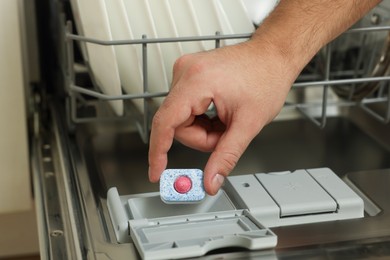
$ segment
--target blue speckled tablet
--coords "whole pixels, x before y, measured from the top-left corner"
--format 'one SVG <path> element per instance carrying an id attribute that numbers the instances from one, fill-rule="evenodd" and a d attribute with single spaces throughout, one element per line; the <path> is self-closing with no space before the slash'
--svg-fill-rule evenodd
<path id="1" fill-rule="evenodd" d="M 191 203 L 198 202 L 204 199 L 205 195 L 203 184 L 203 172 L 198 169 L 166 169 L 162 174 L 160 178 L 160 196 L 163 202 L 168 203 Z"/>

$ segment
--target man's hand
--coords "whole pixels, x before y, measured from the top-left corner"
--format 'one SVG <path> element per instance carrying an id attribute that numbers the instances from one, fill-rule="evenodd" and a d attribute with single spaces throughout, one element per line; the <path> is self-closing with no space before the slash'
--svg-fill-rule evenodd
<path id="1" fill-rule="evenodd" d="M 231 171 L 248 145 L 261 129 L 275 117 L 282 107 L 290 87 L 303 68 L 318 51 L 323 46 L 348 28 L 373 7 L 381 1 L 377 0 L 293 0 L 282 0 L 274 11 L 262 24 L 249 41 L 233 46 L 226 47 L 202 53 L 186 55 L 178 59 L 174 67 L 173 84 L 170 92 L 153 119 L 150 141 L 149 160 L 149 177 L 152 182 L 157 182 L 162 172 L 167 166 L 167 154 L 175 138 L 187 146 L 203 151 L 210 151 L 211 155 L 204 169 L 204 185 L 208 194 L 216 194 L 224 179 Z M 216 107 L 218 118 L 208 118 L 204 115 L 212 101 Z"/>
<path id="2" fill-rule="evenodd" d="M 219 49 L 212 51 L 183 56 L 176 63 L 174 69 L 173 85 L 170 93 L 154 117 L 151 134 L 149 159 L 150 165 L 149 173 L 151 181 L 158 181 L 160 175 L 167 165 L 167 153 L 171 146 L 174 138 L 188 146 L 203 151 L 211 151 L 211 155 L 204 170 L 204 183 L 206 191 L 210 194 L 216 194 L 224 179 L 232 170 L 252 139 L 257 135 L 264 125 L 271 121 L 279 112 L 296 74 L 287 72 L 283 65 L 283 59 L 274 53 L 272 49 L 262 49 L 259 54 L 258 45 L 254 46 L 249 43 Z M 204 115 L 212 101 L 215 106 L 218 114 L 218 118 L 209 118 Z"/>

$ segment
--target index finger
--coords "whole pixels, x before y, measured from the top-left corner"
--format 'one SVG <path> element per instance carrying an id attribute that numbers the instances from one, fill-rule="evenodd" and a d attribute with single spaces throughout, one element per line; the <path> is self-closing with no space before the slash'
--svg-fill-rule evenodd
<path id="1" fill-rule="evenodd" d="M 168 95 L 167 97 L 156 113 L 153 119 L 150 138 L 149 155 L 149 178 L 151 182 L 157 182 L 159 179 L 161 174 L 166 167 L 168 163 L 167 154 L 172 145 L 175 133 L 175 129 L 186 121 L 191 115 L 191 108 L 185 100 L 181 98 L 176 98 L 172 95 Z"/>

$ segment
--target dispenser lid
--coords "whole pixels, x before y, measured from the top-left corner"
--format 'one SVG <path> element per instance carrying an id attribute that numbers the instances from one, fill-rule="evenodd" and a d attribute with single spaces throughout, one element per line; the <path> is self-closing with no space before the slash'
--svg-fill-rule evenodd
<path id="1" fill-rule="evenodd" d="M 280 217 L 286 217 L 304 215 L 326 213 L 332 213 L 336 212 L 338 206 L 336 200 L 305 170 L 297 170 L 293 172 L 285 171 L 287 172 L 282 172 L 263 174 L 256 174 L 256 176 L 260 182 L 279 206 L 280 208 Z"/>
<path id="2" fill-rule="evenodd" d="M 143 259 L 179 259 L 187 257 L 194 257 L 203 255 L 212 250 L 227 247 L 243 247 L 251 250 L 271 248 L 275 247 L 277 243 L 277 236 L 270 230 L 262 225 L 246 210 L 234 210 L 222 212 L 180 216 L 149 219 L 143 219 L 129 220 L 130 234 L 139 252 Z"/>

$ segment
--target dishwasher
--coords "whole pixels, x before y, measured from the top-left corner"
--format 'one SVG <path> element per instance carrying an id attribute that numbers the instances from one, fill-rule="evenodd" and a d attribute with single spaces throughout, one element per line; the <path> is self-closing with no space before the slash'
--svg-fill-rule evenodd
<path id="1" fill-rule="evenodd" d="M 247 34 L 224 35 L 220 34 L 183 38 L 104 41 L 80 36 L 75 27 L 70 2 L 65 0 L 44 0 L 36 2 L 42 81 L 31 83 L 29 102 L 30 156 L 39 233 L 41 259 L 163 259 L 168 258 L 237 259 L 387 259 L 390 255 L 390 48 L 390 2 L 383 1 L 350 29 L 323 48 L 304 69 L 292 87 L 281 113 L 253 140 L 219 193 L 196 205 L 171 205 L 162 203 L 158 196 L 159 186 L 148 181 L 148 137 L 151 119 L 156 108 L 145 104 L 145 112 L 141 115 L 130 100 L 163 97 L 168 93 L 111 96 L 102 93 L 96 87 L 81 57 L 84 42 L 103 45 L 138 45 L 146 56 L 150 44 L 180 41 L 214 41 L 216 49 L 224 39 L 249 38 Z M 203 169 L 209 154 L 196 151 L 174 142 L 169 154 L 169 169 Z M 313 180 L 330 199 L 334 208 L 321 208 L 323 204 L 318 191 L 313 191 L 311 199 L 294 193 L 303 188 L 310 191 Z M 125 111 L 123 116 L 114 115 L 106 103 L 111 100 L 123 100 Z M 278 203 L 270 205 L 265 201 L 267 191 Z M 284 213 L 279 212 L 284 200 L 290 201 Z M 274 193 L 269 191 L 268 181 L 276 187 Z M 311 201 L 310 205 L 302 201 Z"/>

